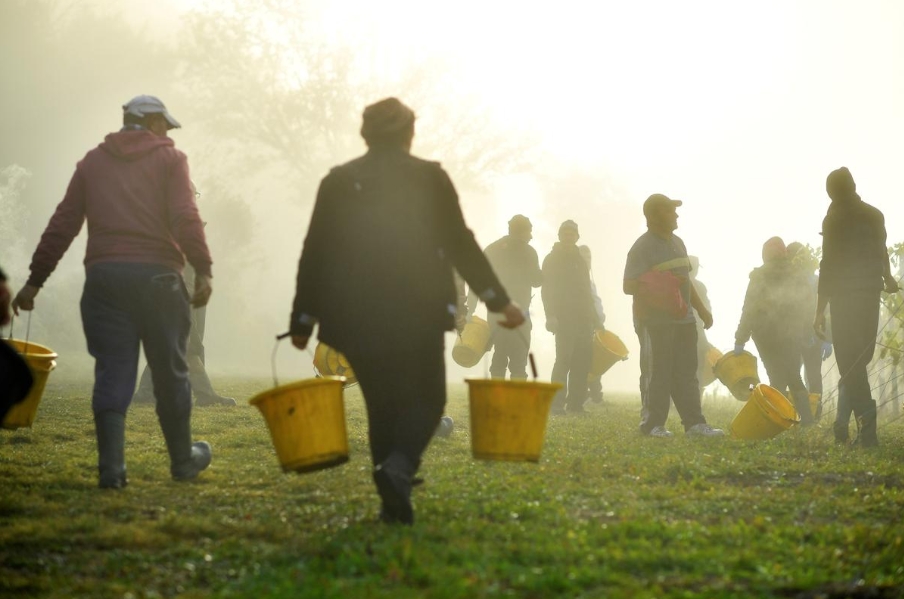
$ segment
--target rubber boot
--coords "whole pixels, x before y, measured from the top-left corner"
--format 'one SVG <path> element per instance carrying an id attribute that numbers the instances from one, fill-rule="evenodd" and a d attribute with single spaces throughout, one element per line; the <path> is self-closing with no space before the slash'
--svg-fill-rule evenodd
<path id="1" fill-rule="evenodd" d="M 877 434 L 877 413 L 874 400 L 871 407 L 866 410 L 863 414 L 858 417 L 859 429 L 858 443 L 860 447 L 867 448 L 876 448 L 879 444 Z"/>
<path id="2" fill-rule="evenodd" d="M 848 400 L 839 392 L 835 421 L 833 425 L 833 430 L 836 444 L 843 445 L 848 445 L 850 441 L 849 438 L 849 427 L 852 410 Z"/>
<path id="3" fill-rule="evenodd" d="M 98 451 L 99 488 L 108 489 L 121 489 L 127 485 L 126 470 L 124 458 L 125 415 L 113 411 L 105 410 L 94 414 Z"/>
<path id="4" fill-rule="evenodd" d="M 192 443 L 191 438 L 190 420 L 187 416 L 179 418 L 161 418 L 160 423 L 165 439 L 171 462 L 171 474 L 174 480 L 181 481 L 191 480 L 195 478 L 210 465 L 212 457 L 211 445 L 204 441 Z"/>
<path id="5" fill-rule="evenodd" d="M 410 498 L 412 487 L 412 480 L 416 469 L 409 459 L 399 452 L 392 452 L 388 458 L 374 468 L 373 477 L 382 501 L 380 519 L 387 523 L 398 523 L 411 526 L 415 520 Z"/>

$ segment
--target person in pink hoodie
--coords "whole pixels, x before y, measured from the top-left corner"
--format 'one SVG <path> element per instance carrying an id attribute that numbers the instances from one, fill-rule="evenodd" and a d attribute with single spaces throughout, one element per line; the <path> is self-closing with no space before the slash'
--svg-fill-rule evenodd
<path id="1" fill-rule="evenodd" d="M 171 460 L 171 476 L 176 480 L 193 479 L 211 463 L 211 448 L 205 441 L 191 443 L 191 398 L 185 352 L 190 326 L 190 306 L 205 306 L 211 294 L 211 259 L 190 181 L 187 159 L 168 137 L 168 130 L 181 126 L 157 97 L 144 95 L 136 97 L 123 106 L 123 127 L 87 153 L 77 166 L 65 195 L 46 227 L 31 262 L 29 279 L 13 301 L 13 311 L 34 309 L 37 294 L 87 220 L 86 280 L 80 306 L 88 350 L 95 359 L 95 379 L 92 402 L 98 447 L 99 487 L 120 489 L 127 484 L 124 454 L 125 417 L 135 388 L 140 344 L 144 349 L 152 372 L 158 417 Z M 190 298 L 181 274 L 186 258 L 196 272 L 193 294 Z"/>

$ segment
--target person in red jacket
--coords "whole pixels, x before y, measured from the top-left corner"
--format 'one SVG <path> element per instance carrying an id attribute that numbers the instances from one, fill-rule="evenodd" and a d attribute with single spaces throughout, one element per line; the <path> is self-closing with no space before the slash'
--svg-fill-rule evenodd
<path id="1" fill-rule="evenodd" d="M 178 481 L 195 478 L 211 461 L 211 447 L 205 442 L 191 443 L 191 397 L 186 360 L 186 346 L 190 325 L 189 305 L 205 306 L 211 294 L 211 259 L 190 182 L 187 158 L 168 137 L 168 129 L 181 127 L 158 98 L 145 95 L 136 97 L 123 106 L 123 128 L 110 134 L 78 163 L 65 195 L 45 229 L 30 265 L 30 277 L 13 302 L 13 310 L 32 310 L 39 291 L 87 220 L 86 280 L 81 301 L 81 313 L 88 349 L 96 362 L 92 403 L 98 447 L 99 487 L 120 489 L 127 484 L 124 454 L 125 417 L 135 388 L 139 355 L 139 344 L 143 346 L 152 372 L 159 420 L 171 461 L 171 476 Z M 189 298 L 181 273 L 186 258 L 196 271 L 194 294 Z"/>

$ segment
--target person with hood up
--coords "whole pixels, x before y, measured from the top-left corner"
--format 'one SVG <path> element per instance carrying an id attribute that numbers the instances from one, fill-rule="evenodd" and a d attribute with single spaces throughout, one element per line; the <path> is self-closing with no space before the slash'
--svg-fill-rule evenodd
<path id="1" fill-rule="evenodd" d="M 591 286 L 590 270 L 576 245 L 580 237 L 577 222 L 567 219 L 561 225 L 558 232 L 559 240 L 543 261 L 542 272 L 543 282 L 541 293 L 546 319 L 546 329 L 555 336 L 556 357 L 551 376 L 552 381 L 561 383 L 566 386 L 556 394 L 550 410 L 554 413 L 583 413 L 588 394 L 588 379 L 592 356 L 593 330 L 602 326 L 595 311 Z"/>
<path id="2" fill-rule="evenodd" d="M 374 481 L 382 504 L 379 518 L 384 522 L 411 525 L 414 521 L 411 491 L 421 459 L 439 425 L 446 401 L 444 350 L 444 331 L 454 330 L 456 313 L 455 268 L 493 312 L 501 312 L 506 320 L 501 325 L 512 329 L 525 321 L 522 311 L 507 295 L 465 223 L 453 183 L 440 165 L 411 155 L 415 113 L 396 98 L 388 98 L 365 108 L 361 133 L 369 149 L 366 154 L 334 169 L 321 181 L 299 263 L 289 331 L 295 348 L 306 348 L 316 323 L 320 340 L 344 354 L 356 374 L 365 399 Z"/>
<path id="3" fill-rule="evenodd" d="M 840 377 L 837 409 L 834 431 L 836 443 L 849 443 L 849 426 L 851 414 L 855 416 L 859 431 L 858 442 L 862 447 L 878 446 L 876 401 L 872 398 L 867 368 L 874 354 L 879 321 L 881 292 L 896 293 L 900 287 L 892 274 L 886 246 L 885 216 L 876 208 L 864 202 L 856 191 L 856 185 L 849 169 L 842 167 L 831 172 L 826 179 L 826 190 L 831 202 L 822 224 L 823 238 L 814 331 L 823 340 L 826 335 L 826 306 L 830 308 L 832 337 Z"/>
<path id="4" fill-rule="evenodd" d="M 697 338 L 694 311 L 702 319 L 705 330 L 713 325 L 713 316 L 703 303 L 690 279 L 690 263 L 684 241 L 673 233 L 678 227 L 677 207 L 683 204 L 662 194 L 653 194 L 644 201 L 643 210 L 648 230 L 636 240 L 628 254 L 624 273 L 623 292 L 632 296 L 635 329 L 640 343 L 640 388 L 642 407 L 640 429 L 641 434 L 657 438 L 670 438 L 674 434 L 665 427 L 672 401 L 679 413 L 687 436 L 722 437 L 725 432 L 709 425 L 702 412 L 701 393 L 697 377 Z"/>
<path id="5" fill-rule="evenodd" d="M 187 159 L 168 136 L 168 130 L 181 127 L 157 97 L 145 95 L 135 97 L 123 106 L 123 128 L 111 134 L 79 162 L 64 197 L 47 225 L 30 265 L 30 277 L 13 302 L 14 311 L 34 309 L 37 294 L 87 220 L 86 280 L 81 301 L 81 315 L 89 352 L 95 360 L 95 380 L 92 398 L 98 453 L 99 487 L 119 489 L 127 485 L 124 450 L 125 420 L 136 382 L 140 345 L 144 348 L 152 373 L 157 404 L 156 411 L 170 457 L 170 472 L 175 481 L 193 479 L 211 463 L 211 447 L 205 442 L 191 443 L 191 397 L 185 351 L 190 327 L 190 306 L 206 306 L 211 294 L 211 259 L 190 181 Z M 196 271 L 193 296 L 189 297 L 181 273 L 186 258 Z"/>
<path id="6" fill-rule="evenodd" d="M 515 302 L 528 313 L 533 294 L 532 289 L 541 286 L 542 278 L 537 252 L 529 243 L 532 238 L 532 222 L 526 217 L 520 214 L 512 217 L 508 223 L 508 234 L 487 246 L 484 253 L 500 281 Z M 507 369 L 513 380 L 526 380 L 531 333 L 531 321 L 529 316 L 524 325 L 515 330 L 502 329 L 493 317 L 488 319 L 494 351 L 489 370 L 491 377 L 505 379 Z M 476 292 L 472 289 L 468 300 L 469 316 L 477 306 Z"/>
<path id="7" fill-rule="evenodd" d="M 812 334 L 809 326 L 813 301 L 810 285 L 804 273 L 788 259 L 784 242 L 780 237 L 771 237 L 763 246 L 762 253 L 763 265 L 754 269 L 751 273 L 740 320 L 735 336 L 735 354 L 742 354 L 746 342 L 752 337 L 767 373 L 771 386 L 783 392 L 789 390 L 802 424 L 808 425 L 814 422 L 809 403 L 809 395 L 800 375 L 802 350 Z"/>

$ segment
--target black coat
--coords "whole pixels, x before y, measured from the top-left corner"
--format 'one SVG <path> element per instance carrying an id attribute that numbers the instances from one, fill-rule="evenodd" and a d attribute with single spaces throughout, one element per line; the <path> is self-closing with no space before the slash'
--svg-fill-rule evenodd
<path id="1" fill-rule="evenodd" d="M 421 160 L 397 148 L 372 148 L 366 155 L 334 169 L 322 180 L 299 264 L 296 292 L 290 324 L 292 334 L 310 335 L 314 321 L 320 321 L 319 339 L 343 352 L 352 347 L 367 350 L 392 347 L 454 328 L 457 295 L 453 279 L 453 266 L 493 310 L 501 310 L 510 300 L 465 224 L 454 185 L 438 163 Z"/>
<path id="2" fill-rule="evenodd" d="M 589 268 L 575 245 L 566 245 L 558 241 L 543 261 L 541 294 L 547 321 L 555 319 L 562 325 L 586 327 L 601 326 L 594 305 Z"/>

